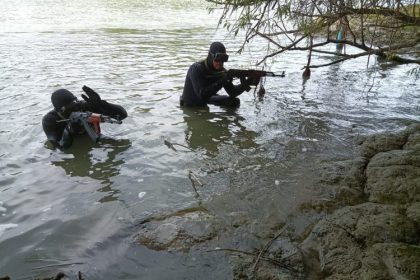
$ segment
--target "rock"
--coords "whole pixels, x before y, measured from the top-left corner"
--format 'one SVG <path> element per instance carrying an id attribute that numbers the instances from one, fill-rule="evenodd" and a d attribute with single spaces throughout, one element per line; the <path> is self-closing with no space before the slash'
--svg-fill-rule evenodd
<path id="1" fill-rule="evenodd" d="M 420 149 L 420 128 L 419 131 L 412 131 L 407 140 L 407 142 L 404 146 L 403 149 L 407 149 L 419 151 Z M 408 129 L 408 131 L 411 131 L 413 129 Z"/>
<path id="2" fill-rule="evenodd" d="M 297 244 L 290 241 L 289 238 L 283 237 L 279 237 L 272 243 L 266 254 L 269 258 L 279 260 L 285 265 L 294 269 L 296 272 L 303 273 L 304 269 L 303 264 L 303 257 Z"/>
<path id="3" fill-rule="evenodd" d="M 400 243 L 380 243 L 372 246 L 366 253 L 362 260 L 362 264 L 361 273 L 365 279 L 420 279 L 420 247 L 418 246 Z"/>
<path id="4" fill-rule="evenodd" d="M 212 239 L 216 233 L 215 228 L 211 222 L 212 216 L 204 212 L 198 211 L 183 213 L 180 215 L 170 216 L 163 219 L 156 219 L 146 222 L 137 234 L 136 239 L 143 245 L 150 249 L 159 250 L 165 250 L 188 251 L 193 245 Z"/>
<path id="5" fill-rule="evenodd" d="M 363 191 L 363 187 L 365 183 L 366 179 L 365 174 L 365 169 L 369 161 L 366 157 L 359 156 L 354 159 L 353 160 L 350 166 L 350 168 L 345 177 L 344 182 L 348 187 L 356 191 L 361 192 Z"/>
<path id="6" fill-rule="evenodd" d="M 409 125 L 408 125 L 406 129 L 406 133 L 409 134 L 415 134 L 420 133 L 420 123 L 413 123 Z"/>
<path id="7" fill-rule="evenodd" d="M 307 255 L 315 253 L 318 259 L 318 261 L 311 264 L 320 266 L 311 268 L 315 271 L 318 270 L 329 279 L 361 279 L 365 272 L 363 260 L 365 256 L 376 244 L 387 243 L 400 243 L 406 246 L 410 245 L 405 243 L 417 244 L 418 240 L 418 225 L 404 215 L 404 209 L 395 206 L 372 203 L 369 202 L 354 206 L 348 206 L 338 210 L 329 217 L 319 222 L 314 228 L 306 240 L 302 243 L 302 247 Z M 415 269 L 416 264 L 412 264 L 408 269 Z"/>
<path id="8" fill-rule="evenodd" d="M 410 150 L 394 150 L 391 151 L 379 153 L 372 157 L 366 169 L 367 182 L 365 189 L 365 193 L 369 195 L 369 201 L 388 203 L 408 203 L 420 200 L 420 154 L 418 151 Z"/>
<path id="9" fill-rule="evenodd" d="M 240 199 L 253 200 L 254 205 L 262 206 L 251 210 L 236 203 L 229 208 L 225 206 L 226 193 L 219 204 L 213 197 L 211 207 L 191 209 L 152 218 L 145 222 L 136 237 L 140 243 L 154 250 L 174 250 L 187 252 L 192 249 L 219 248 L 226 248 L 226 253 L 235 279 L 402 279 L 420 279 L 420 235 L 420 123 L 409 126 L 405 131 L 392 134 L 380 134 L 358 139 L 359 150 L 354 159 L 323 163 L 318 166 L 321 175 L 314 182 L 315 189 L 328 190 L 328 196 L 315 197 L 310 201 L 299 205 L 302 215 L 289 220 L 292 230 L 273 241 L 256 266 L 255 261 L 259 252 L 284 224 L 285 218 L 276 211 L 275 198 L 268 199 L 262 196 L 256 199 L 254 190 L 240 191 Z M 252 219 L 250 212 L 264 211 L 268 207 L 272 211 L 260 219 Z M 239 183 L 244 182 L 243 175 Z M 234 194 L 231 199 L 237 199 Z"/>
<path id="10" fill-rule="evenodd" d="M 354 161 L 355 165 L 354 172 L 350 172 L 347 181 L 348 185 L 352 188 L 357 188 L 358 183 L 363 185 L 363 180 L 365 180 L 364 192 L 369 196 L 369 201 L 384 203 L 409 203 L 420 200 L 420 160 L 420 124 L 411 124 L 406 130 L 393 134 L 383 134 L 373 135 L 359 141 L 360 147 L 359 152 L 359 159 Z M 365 161 L 360 159 L 365 157 Z"/>
<path id="11" fill-rule="evenodd" d="M 407 217 L 418 224 L 420 227 L 420 202 L 417 202 L 412 204 L 407 208 L 406 213 Z"/>
<path id="12" fill-rule="evenodd" d="M 406 144 L 407 138 L 407 132 L 406 131 L 395 134 L 382 134 L 372 135 L 366 138 L 361 144 L 359 151 L 360 156 L 370 159 L 369 158 L 380 152 L 388 151 L 393 150 L 400 149 Z"/>
<path id="13" fill-rule="evenodd" d="M 362 204 L 352 207 L 352 212 L 356 212 L 359 216 L 355 225 L 355 227 L 352 233 L 360 240 L 364 240 L 365 246 L 370 246 L 376 243 L 389 242 L 395 242 L 416 243 L 418 239 L 417 233 L 418 229 L 417 224 L 405 216 L 401 208 L 388 205 L 369 203 Z"/>
<path id="14" fill-rule="evenodd" d="M 272 280 L 277 279 L 292 280 L 302 279 L 304 270 L 302 256 L 298 247 L 287 238 L 280 237 L 274 241 L 264 254 L 261 255 L 257 264 L 256 261 L 257 257 L 260 253 L 260 251 L 250 251 L 253 253 L 247 254 L 242 254 L 230 257 L 230 263 L 234 275 L 234 279 L 261 279 Z"/>

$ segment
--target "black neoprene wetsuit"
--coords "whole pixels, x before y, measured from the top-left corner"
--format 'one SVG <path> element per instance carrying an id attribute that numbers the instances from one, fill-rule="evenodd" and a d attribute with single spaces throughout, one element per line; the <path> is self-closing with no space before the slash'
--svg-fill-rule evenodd
<path id="1" fill-rule="evenodd" d="M 61 148 L 67 148 L 71 146 L 73 141 L 73 135 L 78 134 L 85 133 L 81 125 L 64 121 L 66 118 L 60 113 L 55 110 L 51 110 L 43 117 L 42 121 L 43 129 L 46 135 L 48 140 L 56 147 Z M 81 109 L 77 111 L 85 111 L 89 110 L 90 112 L 103 114 L 119 120 L 123 120 L 127 117 L 127 113 L 125 109 L 121 106 L 109 103 L 103 100 L 102 99 L 100 108 L 90 108 L 85 101 L 78 101 Z"/>
<path id="2" fill-rule="evenodd" d="M 221 72 L 226 70 L 224 69 L 220 71 L 212 70 L 207 64 L 207 60 L 202 60 L 204 61 L 197 62 L 191 65 L 187 73 L 183 93 L 180 99 L 181 106 L 205 106 L 206 104 L 225 105 L 230 101 L 241 94 L 246 90 L 250 90 L 245 86 L 241 85 L 233 85 L 232 80 L 228 80 L 224 78 Z M 228 94 L 228 96 L 224 95 L 218 95 L 217 92 L 223 87 Z"/>

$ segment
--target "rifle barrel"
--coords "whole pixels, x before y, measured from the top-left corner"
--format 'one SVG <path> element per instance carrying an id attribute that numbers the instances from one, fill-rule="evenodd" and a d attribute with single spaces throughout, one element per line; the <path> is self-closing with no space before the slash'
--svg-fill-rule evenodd
<path id="1" fill-rule="evenodd" d="M 229 73 L 229 72 L 233 73 L 234 78 L 236 75 L 237 77 L 242 76 L 257 76 L 261 77 L 265 76 L 272 77 L 285 77 L 285 71 L 283 71 L 279 74 L 277 74 L 273 72 L 260 70 L 252 69 L 245 70 L 241 69 L 231 69 L 225 72 Z"/>
<path id="2" fill-rule="evenodd" d="M 279 74 L 277 74 L 273 72 L 266 72 L 266 76 L 273 77 L 285 77 L 285 73 L 284 71 Z"/>

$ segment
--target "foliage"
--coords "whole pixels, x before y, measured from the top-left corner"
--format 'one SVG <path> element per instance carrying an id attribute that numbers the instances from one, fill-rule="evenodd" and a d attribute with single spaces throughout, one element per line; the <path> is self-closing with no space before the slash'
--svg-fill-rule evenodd
<path id="1" fill-rule="evenodd" d="M 284 52 L 295 51 L 309 51 L 307 68 L 315 68 L 333 64 L 357 57 L 375 55 L 381 58 L 403 63 L 420 63 L 418 48 L 420 41 L 420 10 L 416 0 L 206 0 L 215 4 L 212 9 L 223 8 L 219 23 L 238 36 L 240 30 L 245 30 L 244 43 L 239 51 L 255 37 L 261 37 L 268 41 L 270 48 L 267 54 L 258 64 L 262 63 L 268 59 Z M 322 65 L 311 65 L 311 52 L 319 52 L 333 57 L 332 62 Z M 353 54 L 346 54 L 345 48 L 348 44 L 359 50 Z M 335 43 L 337 52 L 326 51 L 323 47 Z M 410 59 L 405 54 L 411 54 Z"/>

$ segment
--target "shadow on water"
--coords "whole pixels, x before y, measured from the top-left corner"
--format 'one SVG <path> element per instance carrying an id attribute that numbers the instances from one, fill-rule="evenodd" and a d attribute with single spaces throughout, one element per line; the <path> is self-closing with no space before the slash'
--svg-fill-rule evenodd
<path id="1" fill-rule="evenodd" d="M 67 175 L 74 177 L 88 177 L 100 181 L 102 186 L 98 191 L 106 193 L 108 194 L 98 201 L 101 202 L 107 202 L 117 200 L 117 196 L 120 190 L 113 189 L 112 184 L 113 186 L 112 178 L 119 174 L 120 167 L 124 162 L 123 157 L 118 156 L 131 147 L 131 142 L 127 139 L 118 139 L 118 140 L 109 138 L 101 140 L 99 144 L 94 144 L 87 135 L 81 135 L 76 138 L 73 144 L 69 149 L 65 150 L 65 154 L 71 157 L 63 157 L 62 159 L 52 161 L 53 164 L 64 169 Z"/>
<path id="2" fill-rule="evenodd" d="M 187 128 L 185 131 L 185 139 L 191 149 L 203 149 L 208 156 L 215 156 L 224 144 L 232 144 L 240 149 L 247 149 L 259 147 L 255 141 L 258 134 L 254 131 L 247 129 L 242 123 L 245 119 L 241 116 L 237 114 L 235 108 L 226 108 L 221 112 L 211 112 L 209 107 L 205 107 L 203 108 L 183 108 L 184 118 Z"/>

